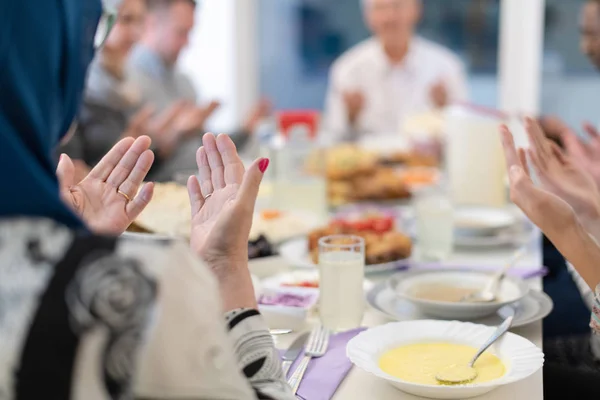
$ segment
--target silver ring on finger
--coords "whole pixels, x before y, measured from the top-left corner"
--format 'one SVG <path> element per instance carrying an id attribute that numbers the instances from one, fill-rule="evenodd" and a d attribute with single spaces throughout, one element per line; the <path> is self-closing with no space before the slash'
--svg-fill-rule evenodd
<path id="1" fill-rule="evenodd" d="M 212 193 L 210 193 L 205 196 L 204 197 L 204 201 L 208 200 L 212 195 Z"/>

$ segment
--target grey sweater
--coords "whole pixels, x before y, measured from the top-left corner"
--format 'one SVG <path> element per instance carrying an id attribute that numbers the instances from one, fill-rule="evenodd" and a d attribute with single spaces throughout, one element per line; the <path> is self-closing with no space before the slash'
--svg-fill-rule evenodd
<path id="1" fill-rule="evenodd" d="M 127 72 L 129 78 L 141 92 L 142 103 L 151 105 L 161 112 L 178 101 L 185 100 L 196 103 L 198 96 L 190 79 L 175 68 L 165 64 L 160 57 L 150 49 L 139 43 L 132 51 L 129 60 Z M 184 171 L 196 170 L 196 162 L 195 157 L 196 151 L 201 144 L 201 131 L 198 136 L 181 143 L 169 160 L 164 160 L 155 173 L 155 180 L 170 180 L 177 172 Z M 240 129 L 229 135 L 239 149 L 244 146 L 250 136 L 245 130 Z"/>
<path id="2" fill-rule="evenodd" d="M 108 72 L 102 65 L 98 58 L 94 59 L 89 68 L 83 105 L 79 114 L 77 131 L 71 140 L 60 148 L 59 152 L 68 153 L 72 158 L 84 160 L 88 165 L 93 166 L 106 154 L 119 139 L 127 127 L 130 117 L 145 104 L 151 104 L 159 113 L 178 101 L 187 99 L 195 103 L 197 96 L 192 84 L 187 77 L 174 71 L 156 73 L 162 65 L 156 56 L 144 48 L 135 48 L 132 54 L 125 79 L 119 80 Z M 156 181 L 167 181 L 173 179 L 176 172 L 196 170 L 195 152 L 201 144 L 200 131 L 197 137 L 182 142 L 169 159 L 162 159 L 157 157 L 148 178 Z M 246 132 L 240 130 L 230 135 L 238 148 L 244 146 L 249 136 Z"/>

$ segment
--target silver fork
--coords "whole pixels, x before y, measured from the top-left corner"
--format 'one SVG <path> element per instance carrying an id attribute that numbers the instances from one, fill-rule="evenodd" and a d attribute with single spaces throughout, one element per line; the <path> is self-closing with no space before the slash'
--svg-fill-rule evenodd
<path id="1" fill-rule="evenodd" d="M 296 394 L 311 359 L 321 357 L 326 353 L 328 346 L 330 333 L 327 329 L 320 325 L 317 325 L 312 331 L 306 344 L 304 357 L 301 362 L 288 381 L 289 384 L 292 388 L 294 394 Z"/>

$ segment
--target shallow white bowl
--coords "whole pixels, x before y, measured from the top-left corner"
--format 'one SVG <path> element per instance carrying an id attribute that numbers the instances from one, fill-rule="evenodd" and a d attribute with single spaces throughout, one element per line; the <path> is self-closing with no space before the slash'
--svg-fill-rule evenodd
<path id="1" fill-rule="evenodd" d="M 367 330 L 354 338 L 347 344 L 347 356 L 357 367 L 386 381 L 402 391 L 418 396 L 439 399 L 465 399 L 482 395 L 500 386 L 513 383 L 525 379 L 540 369 L 544 362 L 543 351 L 526 339 L 508 332 L 492 346 L 489 350 L 503 361 L 507 370 L 504 376 L 496 380 L 484 383 L 451 386 L 414 384 L 394 377 L 381 370 L 379 366 L 379 359 L 387 351 L 406 345 L 418 343 L 432 343 L 437 342 L 463 344 L 477 348 L 483 344 L 496 328 L 481 325 L 452 321 L 438 321 L 423 320 L 392 323 Z"/>
<path id="2" fill-rule="evenodd" d="M 436 285 L 440 284 L 462 286 L 477 288 L 484 288 L 492 275 L 487 272 L 481 272 L 456 268 L 442 268 L 437 268 L 418 270 L 397 274 L 389 279 L 388 285 L 398 297 L 411 302 L 424 313 L 431 316 L 446 319 L 472 319 L 481 318 L 495 313 L 504 306 L 519 301 L 528 294 L 529 287 L 523 280 L 512 277 L 505 277 L 499 289 L 497 301 L 486 303 L 448 302 L 421 299 L 414 296 L 414 290 L 420 286 L 430 284 Z"/>
<path id="3" fill-rule="evenodd" d="M 503 229 L 509 228 L 517 223 L 517 219 L 515 215 L 508 210 L 500 208 L 472 207 L 463 207 L 456 210 L 454 214 L 454 221 L 455 233 L 460 236 L 493 236 Z"/>

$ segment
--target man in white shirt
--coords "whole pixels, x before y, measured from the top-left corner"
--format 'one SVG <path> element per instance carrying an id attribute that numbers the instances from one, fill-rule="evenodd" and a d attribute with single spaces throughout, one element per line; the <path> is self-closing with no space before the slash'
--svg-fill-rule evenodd
<path id="1" fill-rule="evenodd" d="M 408 116 L 441 108 L 452 102 L 466 100 L 468 96 L 464 67 L 460 60 L 447 49 L 415 35 L 415 29 L 421 15 L 421 0 L 362 0 L 366 22 L 374 35 L 343 54 L 333 65 L 330 76 L 330 83 L 326 104 L 325 129 L 331 141 L 352 140 L 366 134 L 400 134 L 401 125 Z"/>

